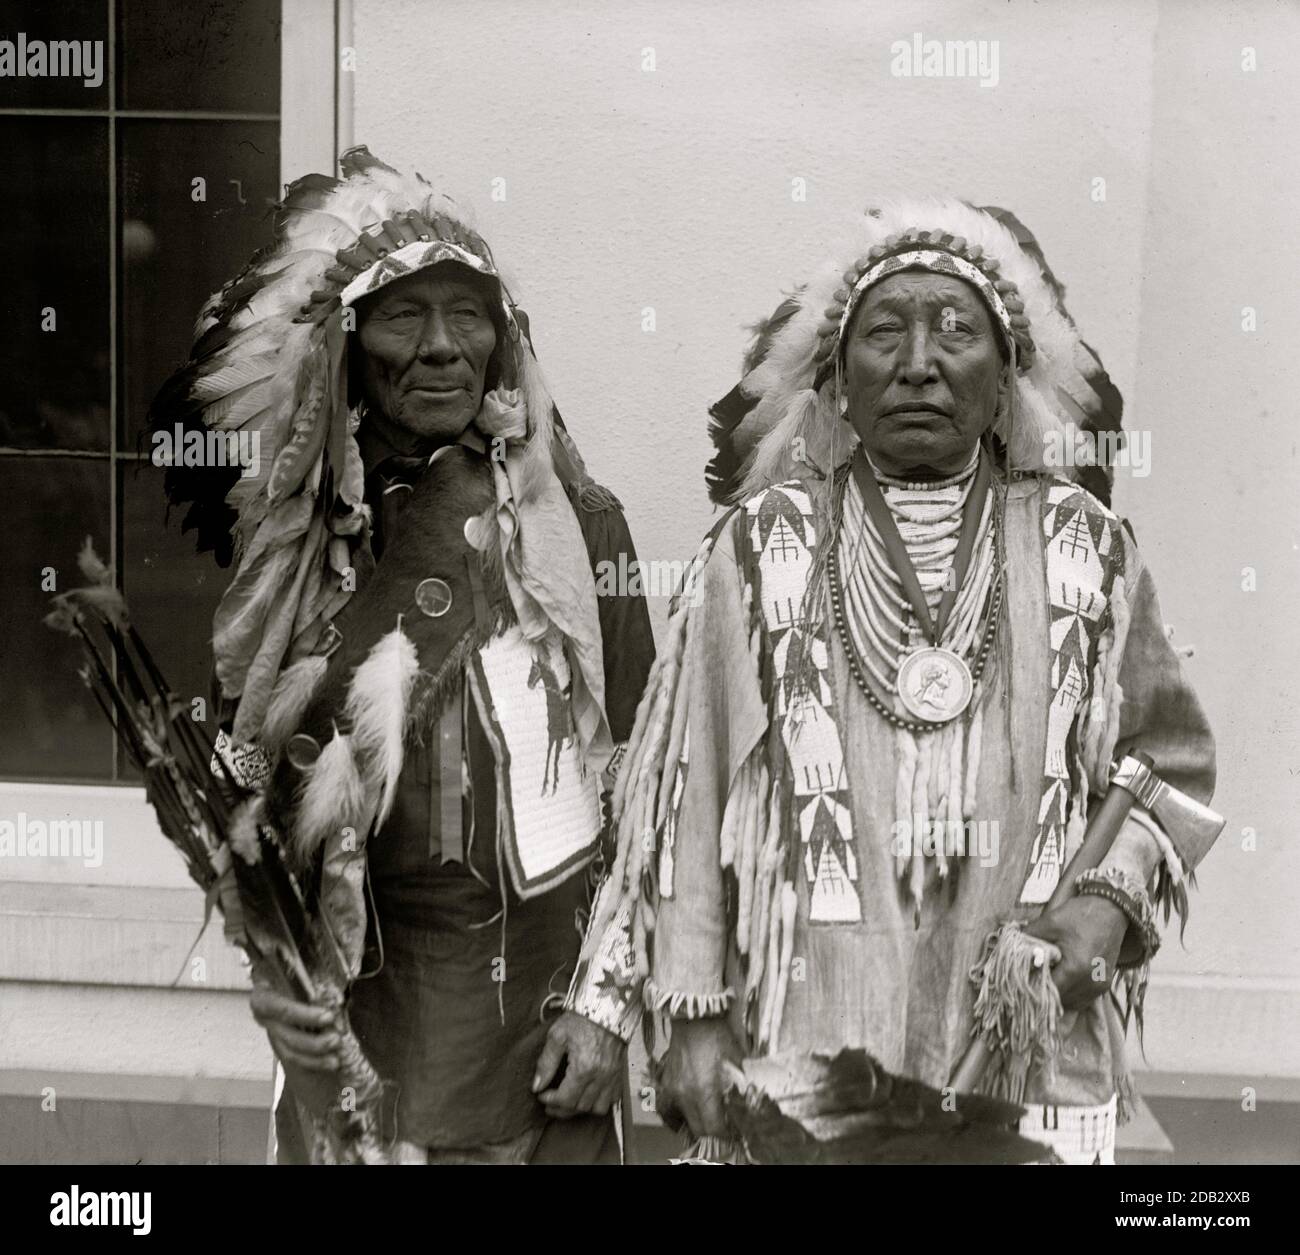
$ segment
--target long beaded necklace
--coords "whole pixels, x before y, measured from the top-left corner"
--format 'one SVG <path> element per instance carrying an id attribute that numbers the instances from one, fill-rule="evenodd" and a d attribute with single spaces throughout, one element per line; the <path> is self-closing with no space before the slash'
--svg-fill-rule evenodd
<path id="1" fill-rule="evenodd" d="M 863 504 L 860 490 L 851 476 L 844 481 L 840 528 L 826 560 L 833 619 L 855 681 L 874 708 L 893 725 L 913 733 L 934 732 L 952 720 L 909 720 L 886 704 L 880 693 L 898 695 L 899 673 L 919 634 L 917 617 L 887 556 L 884 542 Z M 942 481 L 919 483 L 895 480 L 872 469 L 885 494 L 932 614 L 952 566 L 965 500 L 975 480 L 978 449 L 966 469 Z M 1003 591 L 1001 554 L 1000 501 L 995 487 L 983 505 L 970 565 L 942 633 L 942 647 L 964 659 L 974 656 L 970 666 L 971 688 L 978 683 L 990 653 L 1000 615 Z"/>

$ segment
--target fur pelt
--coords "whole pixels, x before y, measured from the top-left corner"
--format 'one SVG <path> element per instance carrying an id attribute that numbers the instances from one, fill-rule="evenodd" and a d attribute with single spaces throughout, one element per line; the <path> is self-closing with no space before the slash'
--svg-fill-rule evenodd
<path id="1" fill-rule="evenodd" d="M 309 704 L 327 671 L 329 659 L 321 655 L 314 655 L 300 660 L 282 672 L 273 689 L 265 720 L 258 741 L 271 755 L 277 752 L 297 729 Z"/>
<path id="2" fill-rule="evenodd" d="M 413 487 L 373 572 L 334 623 L 343 639 L 328 659 L 313 659 L 312 674 L 324 668 L 296 722 L 290 708 L 307 690 L 308 678 L 289 678 L 302 664 L 288 670 L 277 687 L 283 702 L 271 704 L 277 719 L 274 730 L 282 744 L 299 731 L 325 745 L 337 729 L 348 735 L 358 771 L 380 825 L 388 815 L 407 742 L 419 736 L 448 691 L 437 683 L 447 657 L 457 657 L 462 641 L 474 641 L 507 620 L 510 603 L 498 565 L 472 552 L 464 534 L 466 521 L 481 515 L 493 500 L 490 472 L 485 460 L 463 448 L 449 448 L 432 462 Z M 307 813 L 307 776 L 282 756 L 273 775 L 267 802 L 278 826 L 293 833 L 294 848 L 304 857 L 313 851 L 322 829 Z M 413 598 L 420 581 L 431 576 L 444 580 L 452 591 L 452 606 L 442 617 L 430 618 L 420 612 Z M 488 627 L 479 629 L 467 562 L 471 558 L 482 564 Z M 313 804 L 326 795 L 316 792 Z"/>
<path id="3" fill-rule="evenodd" d="M 295 852 L 305 861 L 331 835 L 348 826 L 357 826 L 367 809 L 367 788 L 357 761 L 354 744 L 350 737 L 337 732 L 322 750 L 317 760 L 306 772 L 292 837 Z"/>
<path id="4" fill-rule="evenodd" d="M 375 825 L 382 826 L 391 809 L 404 758 L 404 744 L 410 696 L 419 670 L 419 662 L 415 645 L 399 626 L 379 641 L 363 664 L 358 667 L 352 681 L 345 706 L 345 716 L 367 786 L 380 789 Z"/>

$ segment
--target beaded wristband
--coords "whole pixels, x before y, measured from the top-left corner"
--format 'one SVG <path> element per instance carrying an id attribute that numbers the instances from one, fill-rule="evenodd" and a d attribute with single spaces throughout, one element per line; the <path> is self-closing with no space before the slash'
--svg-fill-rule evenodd
<path id="1" fill-rule="evenodd" d="M 1130 967 L 1150 960 L 1160 948 L 1160 937 L 1156 924 L 1156 912 L 1144 885 L 1136 876 L 1117 868 L 1105 869 L 1089 869 L 1076 878 L 1074 883 L 1077 894 L 1103 897 L 1121 910 L 1137 933 L 1140 948 L 1136 956 L 1126 959 L 1122 952 L 1117 966 Z"/>

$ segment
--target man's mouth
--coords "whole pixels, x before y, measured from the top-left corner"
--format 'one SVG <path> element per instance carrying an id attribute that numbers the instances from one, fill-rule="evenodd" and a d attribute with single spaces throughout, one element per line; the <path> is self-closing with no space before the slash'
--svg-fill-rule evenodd
<path id="1" fill-rule="evenodd" d="M 447 397 L 466 390 L 463 385 L 450 383 L 446 384 L 426 384 L 413 387 L 410 391 L 435 397 Z"/>
<path id="2" fill-rule="evenodd" d="M 893 407 L 886 412 L 888 416 L 931 413 L 946 417 L 949 412 L 936 404 L 925 402 L 907 402 Z"/>

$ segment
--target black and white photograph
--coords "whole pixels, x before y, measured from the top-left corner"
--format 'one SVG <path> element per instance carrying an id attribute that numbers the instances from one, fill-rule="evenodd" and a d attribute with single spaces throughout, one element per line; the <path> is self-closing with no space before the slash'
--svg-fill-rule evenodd
<path id="1" fill-rule="evenodd" d="M 1272 0 L 0 0 L 0 150 L 8 154 L 0 235 L 0 501 L 11 528 L 0 561 L 0 1165 L 32 1168 L 32 1233 L 86 1225 L 176 1240 L 196 1222 L 166 1165 L 1118 1166 L 1081 1194 L 1080 1237 L 1131 1227 L 1249 1228 L 1279 1191 L 1266 1167 L 1300 1164 L 1300 475 L 1295 346 L 1300 317 L 1300 2 Z M 1023 1188 L 1026 1224 L 1061 1225 L 1065 1192 Z M 934 1210 L 934 1177 L 890 1174 L 900 1207 Z M 297 1210 L 320 1186 L 281 1174 Z"/>

